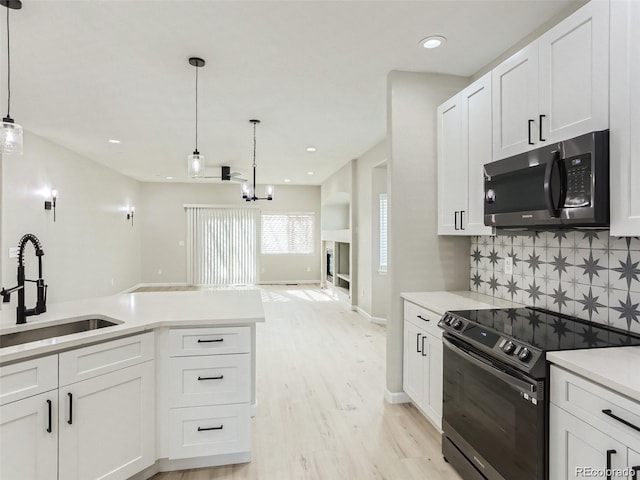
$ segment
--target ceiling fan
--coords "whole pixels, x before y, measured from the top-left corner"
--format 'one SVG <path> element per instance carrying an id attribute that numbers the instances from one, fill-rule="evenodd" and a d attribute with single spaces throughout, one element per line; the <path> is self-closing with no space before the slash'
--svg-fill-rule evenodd
<path id="1" fill-rule="evenodd" d="M 245 182 L 248 180 L 241 178 L 243 175 L 243 173 L 238 171 L 232 171 L 230 166 L 224 166 L 224 165 L 219 168 L 221 168 L 220 175 L 216 176 L 205 176 L 204 178 L 220 179 L 224 182 L 225 181 Z"/>

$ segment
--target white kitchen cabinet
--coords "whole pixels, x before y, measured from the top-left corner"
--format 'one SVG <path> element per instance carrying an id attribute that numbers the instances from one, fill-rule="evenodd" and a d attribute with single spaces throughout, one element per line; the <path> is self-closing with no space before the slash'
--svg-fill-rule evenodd
<path id="1" fill-rule="evenodd" d="M 568 139 L 590 132 L 609 128 L 609 1 L 593 0 L 581 8 L 493 70 L 493 157 L 495 161 L 555 142 Z"/>
<path id="2" fill-rule="evenodd" d="M 580 376 L 552 364 L 550 387 L 549 450 L 550 478 L 554 480 L 564 480 L 599 476 L 590 474 L 583 469 L 605 469 L 609 463 L 612 469 L 640 470 L 640 432 L 637 428 L 640 424 L 640 403 Z M 631 476 L 614 474 L 612 478 L 623 478 L 631 480 Z"/>
<path id="3" fill-rule="evenodd" d="M 102 479 L 126 479 L 154 463 L 155 459 L 154 440 L 154 375 L 154 365 L 152 361 L 143 363 L 91 378 L 59 389 L 60 461 L 59 466 L 61 479 L 69 480 Z"/>
<path id="4" fill-rule="evenodd" d="M 409 302 L 405 301 L 404 316 L 404 347 L 403 370 L 403 389 L 413 402 L 437 428 L 441 430 L 442 408 L 442 398 L 443 356 L 441 332 L 437 324 L 440 316 Z"/>
<path id="5" fill-rule="evenodd" d="M 611 23 L 616 27 L 611 29 L 611 66 L 610 74 L 611 88 L 610 165 L 611 216 L 610 233 L 615 236 L 640 236 L 640 191 L 637 187 L 640 183 L 640 137 L 637 133 L 640 129 L 640 43 L 640 2 L 632 0 L 616 0 L 611 2 Z"/>
<path id="6" fill-rule="evenodd" d="M 437 109 L 438 127 L 438 234 L 443 235 L 483 235 L 492 233 L 492 228 L 484 225 L 484 182 L 483 165 L 492 160 L 491 131 L 491 75 L 488 73 L 443 104 Z"/>
<path id="7" fill-rule="evenodd" d="M 0 478 L 4 480 L 56 480 L 58 476 L 58 431 L 57 410 L 58 398 L 57 389 L 0 406 Z"/>
<path id="8" fill-rule="evenodd" d="M 549 472 L 551 480 L 578 480 L 592 475 L 587 475 L 585 469 L 592 469 L 596 470 L 609 468 L 622 469 L 627 466 L 627 447 L 622 443 L 600 431 L 555 405 L 551 403 L 549 420 L 550 426 Z"/>
<path id="9" fill-rule="evenodd" d="M 533 140 L 534 128 L 532 121 L 537 115 L 539 99 L 538 86 L 538 45 L 534 42 L 521 50 L 492 70 L 493 156 L 495 160 L 515 155 L 533 148 L 535 144 Z"/>

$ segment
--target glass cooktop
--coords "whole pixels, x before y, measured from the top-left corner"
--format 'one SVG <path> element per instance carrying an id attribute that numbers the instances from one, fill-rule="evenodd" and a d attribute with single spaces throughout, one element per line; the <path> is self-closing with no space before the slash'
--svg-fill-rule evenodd
<path id="1" fill-rule="evenodd" d="M 583 320 L 540 309 L 528 308 L 512 309 L 450 311 L 451 313 L 493 330 L 518 341 L 546 351 L 551 351 L 618 346 L 640 346 L 640 335 L 635 334 L 604 325 Z"/>

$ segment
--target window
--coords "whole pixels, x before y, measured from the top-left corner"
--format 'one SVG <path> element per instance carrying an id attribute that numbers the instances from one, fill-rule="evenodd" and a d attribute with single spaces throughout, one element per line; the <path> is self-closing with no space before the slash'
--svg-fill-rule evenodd
<path id="1" fill-rule="evenodd" d="M 305 213 L 303 214 L 262 214 L 262 254 L 314 254 L 314 214 Z"/>
<path id="2" fill-rule="evenodd" d="M 379 271 L 383 272 L 387 272 L 387 233 L 388 211 L 388 198 L 386 193 L 379 195 L 379 211 L 380 222 L 379 229 L 380 248 L 379 267 Z"/>

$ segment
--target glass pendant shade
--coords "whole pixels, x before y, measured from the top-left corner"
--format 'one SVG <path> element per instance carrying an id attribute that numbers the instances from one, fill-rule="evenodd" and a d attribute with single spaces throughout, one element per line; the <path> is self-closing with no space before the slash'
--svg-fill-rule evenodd
<path id="1" fill-rule="evenodd" d="M 190 177 L 195 178 L 203 178 L 205 175 L 205 157 L 196 150 L 192 154 L 188 156 L 188 173 Z"/>
<path id="2" fill-rule="evenodd" d="M 3 154 L 9 154 L 22 155 L 23 151 L 23 130 L 21 125 L 15 123 L 10 117 L 4 117 L 2 123 L 2 128 L 0 134 L 0 146 Z"/>

